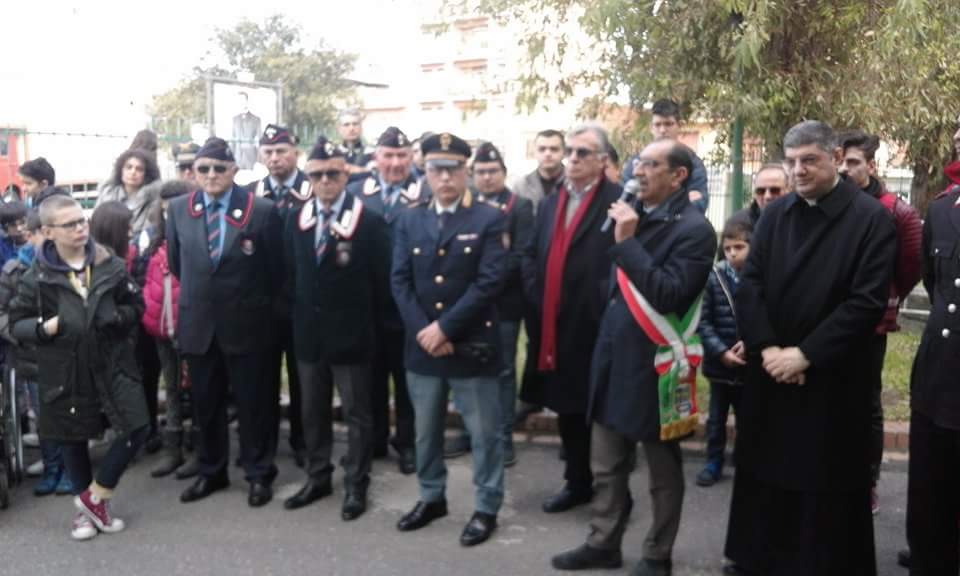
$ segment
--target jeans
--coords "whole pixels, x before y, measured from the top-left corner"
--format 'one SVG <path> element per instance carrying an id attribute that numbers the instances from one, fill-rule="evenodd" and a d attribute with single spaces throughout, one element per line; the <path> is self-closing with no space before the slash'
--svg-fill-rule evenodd
<path id="1" fill-rule="evenodd" d="M 136 454 L 140 446 L 146 439 L 150 431 L 148 424 L 128 434 L 115 438 L 104 457 L 101 461 L 96 474 L 96 480 L 99 485 L 112 490 L 117 486 L 120 478 Z M 62 442 L 63 456 L 67 471 L 74 487 L 75 494 L 79 494 L 89 487 L 93 479 L 92 465 L 90 460 L 87 440 L 77 442 Z"/>
<path id="2" fill-rule="evenodd" d="M 476 489 L 475 505 L 476 511 L 496 515 L 502 503 L 504 490 L 503 443 L 501 439 L 501 409 L 496 380 L 490 377 L 450 378 L 423 375 L 407 371 L 408 388 L 415 414 L 417 475 L 420 486 L 421 501 L 429 503 L 444 500 L 447 470 L 443 460 L 443 446 L 448 385 L 461 412 L 466 429 L 470 435 L 473 460 L 473 482 Z"/>
<path id="3" fill-rule="evenodd" d="M 505 454 L 513 452 L 513 424 L 517 392 L 516 367 L 516 352 L 520 326 L 520 322 L 501 322 L 499 326 L 501 350 L 500 362 L 501 362 L 498 380 L 502 419 L 500 432 L 504 445 Z M 465 443 L 469 443 L 469 430 L 464 430 L 458 440 Z M 454 397 L 455 408 L 462 413 L 462 409 Z"/>
<path id="4" fill-rule="evenodd" d="M 719 475 L 724 465 L 727 436 L 727 430 L 726 426 L 729 410 L 731 405 L 738 416 L 742 386 L 729 384 L 725 382 L 710 380 L 710 395 L 709 416 L 707 424 L 707 465 Z"/>
<path id="5" fill-rule="evenodd" d="M 64 468 L 64 462 L 61 444 L 53 440 L 42 438 L 40 440 L 40 450 L 45 472 Z M 38 384 L 36 380 L 24 380 L 18 379 L 18 387 L 23 386 L 26 390 L 29 397 L 30 403 L 34 410 L 38 419 L 40 406 Z"/>

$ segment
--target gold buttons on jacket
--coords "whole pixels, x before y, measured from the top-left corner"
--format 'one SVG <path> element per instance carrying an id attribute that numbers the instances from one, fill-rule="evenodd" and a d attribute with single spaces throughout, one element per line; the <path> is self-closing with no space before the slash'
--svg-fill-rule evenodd
<path id="1" fill-rule="evenodd" d="M 438 248 L 437 254 L 440 256 L 445 256 L 446 252 L 445 249 L 441 248 L 439 250 Z"/>
<path id="2" fill-rule="evenodd" d="M 464 248 L 464 252 L 465 254 L 469 254 L 472 252 L 472 248 L 469 246 L 468 246 Z M 960 282 L 960 279 L 958 279 L 958 282 Z M 959 285 L 958 287 L 960 287 Z"/>
<path id="3" fill-rule="evenodd" d="M 439 311 L 439 310 L 443 310 L 444 306 L 442 302 L 436 302 L 435 305 L 435 309 Z"/>
<path id="4" fill-rule="evenodd" d="M 955 287 L 960 288 L 960 278 L 956 278 L 954 281 L 954 283 Z"/>
<path id="5" fill-rule="evenodd" d="M 422 252 L 421 251 L 419 247 L 415 247 L 414 249 L 413 247 L 413 253 L 414 255 L 418 255 Z"/>
<path id="6" fill-rule="evenodd" d="M 953 303 L 950 303 L 947 308 L 948 312 L 952 314 L 956 312 L 957 310 L 957 305 Z"/>
<path id="7" fill-rule="evenodd" d="M 950 329 L 944 328 L 941 333 L 942 337 L 945 338 L 949 338 L 949 337 L 951 333 Z"/>
<path id="8" fill-rule="evenodd" d="M 435 284 L 439 284 L 438 285 L 443 283 L 445 279 L 444 278 L 442 275 L 436 275 L 434 279 Z"/>
<path id="9" fill-rule="evenodd" d="M 493 325 L 492 321 L 489 321 L 489 320 L 485 322 L 485 326 L 488 328 L 491 328 Z"/>

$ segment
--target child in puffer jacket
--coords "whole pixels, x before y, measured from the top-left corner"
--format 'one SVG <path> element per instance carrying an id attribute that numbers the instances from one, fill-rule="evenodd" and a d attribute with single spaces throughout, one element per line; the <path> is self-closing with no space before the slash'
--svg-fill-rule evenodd
<path id="1" fill-rule="evenodd" d="M 710 380 L 710 405 L 707 426 L 707 463 L 696 479 L 697 485 L 705 487 L 711 486 L 721 479 L 726 445 L 726 424 L 730 406 L 738 413 L 742 388 L 737 369 L 746 364 L 744 346 L 737 329 L 737 315 L 734 301 L 740 273 L 749 255 L 752 226 L 747 219 L 731 219 L 726 223 L 721 237 L 724 260 L 716 264 L 708 278 L 698 330 L 704 349 L 703 374 Z"/>
<path id="2" fill-rule="evenodd" d="M 178 477 L 186 477 L 193 463 L 184 464 L 183 447 L 183 409 L 180 392 L 181 373 L 180 360 L 176 345 L 178 304 L 180 286 L 178 280 L 170 271 L 167 258 L 167 243 L 165 237 L 166 211 L 169 200 L 190 191 L 188 185 L 182 181 L 168 181 L 163 183 L 160 190 L 161 201 L 155 208 L 151 217 L 150 232 L 151 241 L 141 256 L 147 261 L 146 276 L 143 292 L 145 307 L 142 322 L 144 329 L 156 342 L 166 394 L 166 419 L 163 435 L 164 451 L 156 466 L 151 472 L 152 477 L 164 477 L 176 471 Z"/>

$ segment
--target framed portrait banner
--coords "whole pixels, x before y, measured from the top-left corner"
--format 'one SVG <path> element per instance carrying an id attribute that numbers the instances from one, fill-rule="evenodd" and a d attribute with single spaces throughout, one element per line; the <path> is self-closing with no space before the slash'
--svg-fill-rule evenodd
<path id="1" fill-rule="evenodd" d="M 206 77 L 207 101 L 207 117 L 211 135 L 220 137 L 227 141 L 232 149 L 239 169 L 251 169 L 257 161 L 257 152 L 259 138 L 267 124 L 277 124 L 282 122 L 282 85 L 262 82 L 243 81 L 226 78 Z"/>

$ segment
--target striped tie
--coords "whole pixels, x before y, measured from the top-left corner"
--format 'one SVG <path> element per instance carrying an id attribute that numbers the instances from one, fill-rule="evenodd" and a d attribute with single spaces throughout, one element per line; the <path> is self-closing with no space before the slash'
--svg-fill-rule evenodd
<path id="1" fill-rule="evenodd" d="M 320 211 L 323 219 L 322 229 L 316 247 L 316 260 L 318 264 L 321 262 L 327 246 L 329 234 L 329 230 L 332 219 L 333 211 L 328 209 Z"/>
<path id="2" fill-rule="evenodd" d="M 211 260 L 216 264 L 221 256 L 221 247 L 219 211 L 221 206 L 218 201 L 214 201 L 207 207 L 207 217 L 208 247 Z"/>

